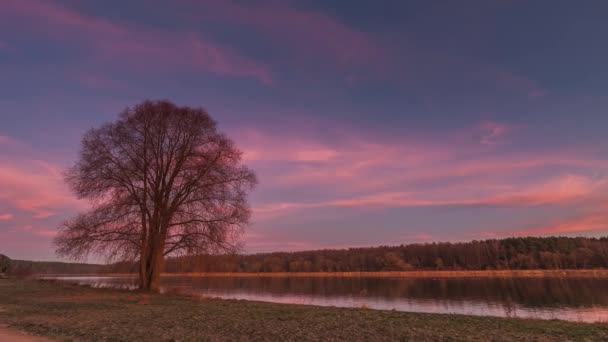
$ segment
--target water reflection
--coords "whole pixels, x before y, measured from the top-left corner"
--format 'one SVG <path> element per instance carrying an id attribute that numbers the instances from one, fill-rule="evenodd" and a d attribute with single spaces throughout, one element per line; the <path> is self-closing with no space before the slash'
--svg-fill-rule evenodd
<path id="1" fill-rule="evenodd" d="M 608 279 L 594 278 L 501 278 L 431 279 L 318 277 L 304 278 L 298 277 L 167 277 L 162 279 L 162 291 L 179 292 L 183 294 L 284 303 L 345 307 L 363 307 L 404 311 L 435 313 L 452 313 L 495 316 L 550 319 L 592 322 L 608 322 Z M 126 277 L 54 277 L 61 280 L 100 287 L 135 288 L 135 279 Z"/>

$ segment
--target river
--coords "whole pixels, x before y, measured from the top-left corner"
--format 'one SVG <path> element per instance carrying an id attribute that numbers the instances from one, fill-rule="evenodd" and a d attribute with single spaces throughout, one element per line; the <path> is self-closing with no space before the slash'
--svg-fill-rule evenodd
<path id="1" fill-rule="evenodd" d="M 392 310 L 429 313 L 448 313 L 489 316 L 568 320 L 582 322 L 608 322 L 608 278 L 547 277 L 541 278 L 423 278 L 323 277 L 178 277 L 162 277 L 161 292 L 177 293 L 197 296 L 260 301 L 280 303 Z M 91 277 L 57 276 L 48 278 L 95 287 L 134 288 L 135 279 L 130 277 Z"/>

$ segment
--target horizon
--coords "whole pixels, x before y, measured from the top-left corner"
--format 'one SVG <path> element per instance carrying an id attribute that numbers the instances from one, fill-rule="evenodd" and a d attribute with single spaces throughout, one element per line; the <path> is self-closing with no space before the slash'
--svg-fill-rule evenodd
<path id="1" fill-rule="evenodd" d="M 262 1 L 250 6 L 238 1 L 180 0 L 171 3 L 134 1 L 130 3 L 62 0 L 5 0 L 0 10 L 0 88 L 0 252 L 14 259 L 68 262 L 55 256 L 52 240 L 62 222 L 88 207 L 70 192 L 61 173 L 75 163 L 84 132 L 116 119 L 120 112 L 147 99 L 167 99 L 180 106 L 203 107 L 243 152 L 243 162 L 257 174 L 260 183 L 248 197 L 254 215 L 242 238 L 248 254 L 350 248 L 445 241 L 456 242 L 524 236 L 605 236 L 608 230 L 608 118 L 606 20 L 607 2 L 591 2 L 586 6 L 568 6 L 564 0 L 548 3 L 467 1 L 471 7 L 456 3 L 437 6 L 425 1 L 384 1 L 381 5 L 350 6 L 348 1 Z"/>

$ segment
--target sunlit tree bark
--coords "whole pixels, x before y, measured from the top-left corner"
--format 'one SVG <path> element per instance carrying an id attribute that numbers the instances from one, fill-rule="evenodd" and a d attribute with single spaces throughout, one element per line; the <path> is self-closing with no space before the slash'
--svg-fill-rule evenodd
<path id="1" fill-rule="evenodd" d="M 256 184 L 255 174 L 241 163 L 241 153 L 230 139 L 217 131 L 216 124 L 204 110 L 177 106 L 167 101 L 147 101 L 122 112 L 117 121 L 89 131 L 83 138 L 79 160 L 66 174 L 66 180 L 77 196 L 91 201 L 92 209 L 73 218 L 65 223 L 55 241 L 58 255 L 78 258 L 93 254 L 106 256 L 109 260 L 139 260 L 139 285 L 141 289 L 158 290 L 164 259 L 167 255 L 199 254 L 233 250 L 238 247 L 238 236 L 249 220 L 250 212 L 246 199 L 247 192 Z"/>

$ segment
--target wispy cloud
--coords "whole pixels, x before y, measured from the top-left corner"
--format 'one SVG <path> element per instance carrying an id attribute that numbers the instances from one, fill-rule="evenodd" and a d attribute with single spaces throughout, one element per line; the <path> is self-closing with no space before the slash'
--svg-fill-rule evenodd
<path id="1" fill-rule="evenodd" d="M 54 163 L 33 157 L 33 151 L 25 144 L 13 138 L 6 136 L 0 136 L 0 207 L 13 210 L 7 214 L 12 218 L 17 216 L 15 211 L 28 212 L 31 219 L 42 219 L 54 216 L 58 210 L 83 208 L 85 204 L 72 196 L 64 183 L 62 173 L 63 167 Z"/>
<path id="2" fill-rule="evenodd" d="M 536 227 L 512 231 L 510 235 L 520 236 L 541 235 L 557 235 L 587 232 L 608 231 L 608 214 L 604 213 L 591 213 L 557 222 L 553 222 Z"/>
<path id="3" fill-rule="evenodd" d="M 377 208 L 455 206 L 481 207 L 486 206 L 527 207 L 553 205 L 572 205 L 608 194 L 608 179 L 596 174 L 600 171 L 608 171 L 608 162 L 593 156 L 594 149 L 581 147 L 573 150 L 535 151 L 511 151 L 501 146 L 512 126 L 502 123 L 483 121 L 468 133 L 479 137 L 481 127 L 481 145 L 491 145 L 491 149 L 484 148 L 474 139 L 468 144 L 462 142 L 461 132 L 456 132 L 454 137 L 445 136 L 443 140 L 406 140 L 400 141 L 364 140 L 357 134 L 346 135 L 338 142 L 307 140 L 301 136 L 279 137 L 253 131 L 239 136 L 244 147 L 246 160 L 253 165 L 265 165 L 259 176 L 262 183 L 267 182 L 266 189 L 289 188 L 293 194 L 288 200 L 276 199 L 269 195 L 255 204 L 254 217 L 260 220 L 270 219 L 300 210 L 337 207 L 348 208 Z M 297 192 L 309 192 L 315 188 L 315 198 L 299 197 Z M 454 138 L 460 143 L 451 143 Z"/>
<path id="4" fill-rule="evenodd" d="M 479 124 L 478 128 L 480 132 L 480 143 L 484 145 L 496 145 L 502 142 L 508 132 L 512 130 L 512 126 L 503 123 L 492 121 L 485 121 Z"/>
<path id="5" fill-rule="evenodd" d="M 83 204 L 76 200 L 69 192 L 67 188 L 63 183 L 60 167 L 45 162 L 33 160 L 22 160 L 8 163 L 4 162 L 0 167 L 0 202 L 3 206 L 29 212 L 36 218 L 45 218 L 54 215 L 54 210 L 65 208 L 82 207 Z"/>
<path id="6" fill-rule="evenodd" d="M 139 68 L 149 66 L 156 67 L 186 67 L 219 74 L 238 77 L 252 77 L 265 84 L 272 84 L 272 74 L 268 67 L 238 53 L 232 49 L 192 32 L 171 32 L 130 25 L 125 23 L 85 14 L 51 0 L 6 0 L 0 8 L 0 18 L 16 21 L 22 25 L 24 31 L 33 31 L 40 36 L 63 42 L 77 42 L 81 47 L 90 49 L 94 52 L 95 58 L 104 58 L 116 64 Z"/>
<path id="7" fill-rule="evenodd" d="M 361 65 L 378 66 L 385 56 L 385 51 L 376 41 L 375 37 L 371 34 L 349 26 L 334 17 L 319 11 L 301 6 L 294 2 L 286 1 L 261 1 L 249 4 L 230 0 L 180 0 L 184 3 L 197 9 L 194 13 L 197 19 L 214 20 L 250 28 L 278 43 L 283 50 L 290 51 L 293 58 L 318 60 L 319 59 L 332 60 L 334 64 L 343 65 Z"/>
<path id="8" fill-rule="evenodd" d="M 12 148 L 17 146 L 20 144 L 17 140 L 5 135 L 1 135 L 0 133 L 0 147 L 10 147 Z"/>
<path id="9" fill-rule="evenodd" d="M 14 216 L 13 214 L 7 213 L 5 214 L 0 214 L 0 221 L 6 221 L 11 220 Z"/>
<path id="10" fill-rule="evenodd" d="M 465 186 L 448 186 L 437 190 L 413 192 L 384 192 L 374 193 L 362 196 L 309 203 L 286 202 L 270 204 L 259 208 L 255 208 L 255 212 L 264 215 L 284 211 L 325 207 L 383 207 L 387 208 L 398 207 L 453 206 L 522 206 L 555 205 L 565 204 L 584 199 L 594 194 L 598 196 L 605 193 L 608 179 L 595 182 L 583 176 L 571 175 L 565 175 L 539 184 L 505 185 L 497 184 L 491 185 L 472 183 Z M 481 194 L 477 196 L 469 195 L 476 192 Z"/>

